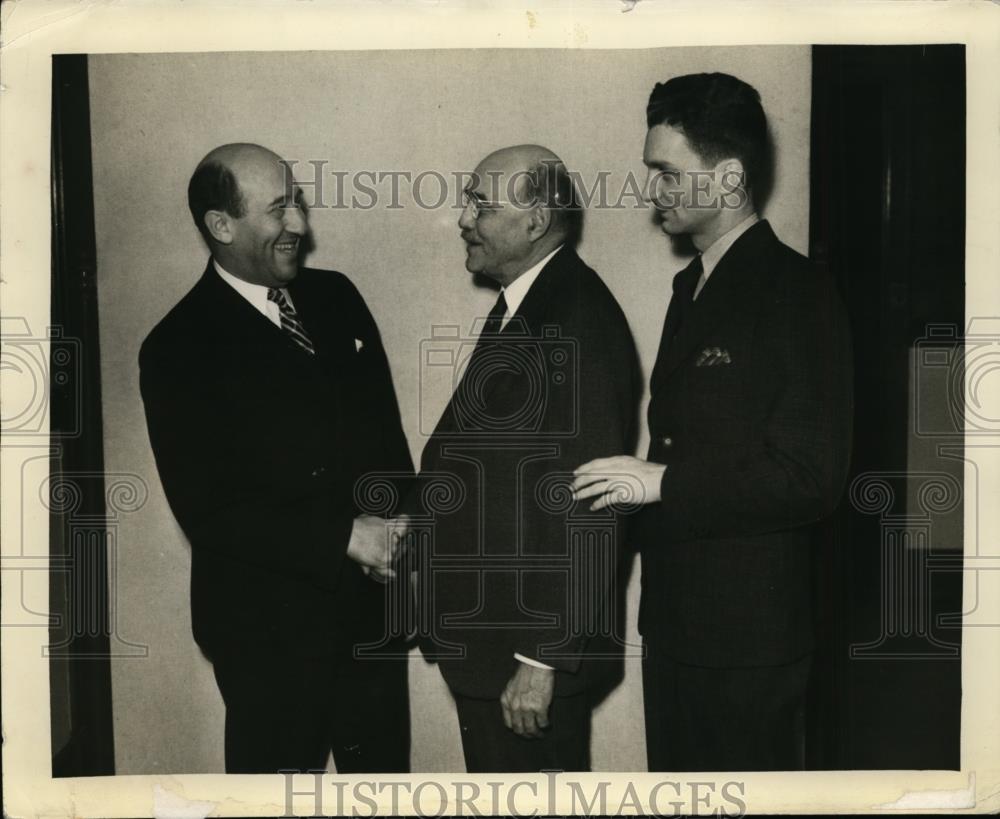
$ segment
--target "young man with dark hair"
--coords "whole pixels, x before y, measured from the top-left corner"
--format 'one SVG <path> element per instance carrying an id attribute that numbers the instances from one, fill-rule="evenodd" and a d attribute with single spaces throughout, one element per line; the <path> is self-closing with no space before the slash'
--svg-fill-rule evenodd
<path id="1" fill-rule="evenodd" d="M 642 502 L 631 535 L 642 551 L 642 595 L 639 626 L 645 642 L 643 677 L 648 763 L 655 771 L 786 770 L 803 767 L 803 708 L 812 649 L 809 527 L 832 513 L 845 486 L 850 450 L 852 407 L 851 352 L 847 316 L 832 281 L 776 237 L 768 222 L 758 217 L 754 193 L 769 173 L 767 124 L 757 91 L 743 81 L 721 73 L 677 77 L 655 87 L 648 102 L 644 162 L 648 169 L 646 194 L 668 236 L 688 236 L 698 254 L 676 278 L 651 379 L 648 419 L 651 440 L 646 460 L 621 456 L 590 461 L 576 470 L 576 497 L 592 499 L 594 509 L 615 502 L 623 474 L 628 476 Z"/>

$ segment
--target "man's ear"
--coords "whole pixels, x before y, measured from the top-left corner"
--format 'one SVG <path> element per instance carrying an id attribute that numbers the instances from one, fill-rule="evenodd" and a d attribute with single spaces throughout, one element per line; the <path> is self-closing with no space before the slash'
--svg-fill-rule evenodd
<path id="1" fill-rule="evenodd" d="M 231 217 L 225 211 L 217 210 L 210 210 L 205 213 L 204 219 L 204 223 L 209 233 L 217 243 L 225 245 L 231 244 L 233 240 Z"/>
<path id="2" fill-rule="evenodd" d="M 550 209 L 541 204 L 537 204 L 533 206 L 529 215 L 528 230 L 528 236 L 531 241 L 536 241 L 546 235 L 551 224 L 552 216 Z"/>
<path id="3" fill-rule="evenodd" d="M 737 158 L 726 158 L 717 163 L 715 170 L 716 181 L 722 194 L 746 189 L 745 170 L 741 160 Z"/>
<path id="4" fill-rule="evenodd" d="M 745 169 L 740 159 L 736 158 L 728 158 L 720 161 L 715 167 L 716 193 L 716 199 L 721 202 L 724 209 L 738 210 L 746 205 L 749 197 L 746 184 Z"/>

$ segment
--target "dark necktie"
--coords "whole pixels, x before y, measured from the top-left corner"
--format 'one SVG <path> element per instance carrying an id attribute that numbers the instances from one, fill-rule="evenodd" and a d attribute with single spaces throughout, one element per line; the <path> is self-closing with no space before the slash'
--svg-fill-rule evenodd
<path id="1" fill-rule="evenodd" d="M 480 333 L 480 338 L 487 336 L 495 336 L 501 331 L 502 323 L 507 311 L 507 305 L 504 293 L 501 291 L 496 303 L 488 315 Z"/>
<path id="2" fill-rule="evenodd" d="M 497 343 L 503 319 L 507 311 L 507 304 L 502 290 L 496 302 L 488 315 L 480 331 L 476 345 L 472 353 L 467 360 L 462 376 L 456 388 L 453 398 L 467 403 L 468 398 L 465 394 L 468 390 L 470 383 L 478 383 L 477 370 L 483 364 L 483 355 Z M 486 356 L 486 361 L 490 361 L 490 356 Z"/>
<path id="3" fill-rule="evenodd" d="M 704 271 L 701 254 L 697 254 L 680 275 L 690 278 L 681 279 L 685 289 L 686 298 L 689 303 L 694 301 L 699 290 L 699 285 L 704 275 Z"/>
<path id="4" fill-rule="evenodd" d="M 658 383 L 661 370 L 667 357 L 670 344 L 679 332 L 694 303 L 693 296 L 697 283 L 704 271 L 700 253 L 680 272 L 674 277 L 675 287 L 664 323 L 656 360 L 651 375 L 651 384 Z"/>
<path id="5" fill-rule="evenodd" d="M 273 302 L 279 307 L 281 326 L 283 331 L 304 350 L 311 354 L 315 354 L 315 349 L 296 312 L 281 289 L 275 288 L 268 288 L 268 300 Z"/>
<path id="6" fill-rule="evenodd" d="M 677 275 L 678 287 L 674 295 L 678 302 L 678 315 L 677 320 L 674 324 L 671 338 L 677 334 L 688 315 L 694 302 L 694 295 L 699 281 L 704 272 L 700 253 Z"/>

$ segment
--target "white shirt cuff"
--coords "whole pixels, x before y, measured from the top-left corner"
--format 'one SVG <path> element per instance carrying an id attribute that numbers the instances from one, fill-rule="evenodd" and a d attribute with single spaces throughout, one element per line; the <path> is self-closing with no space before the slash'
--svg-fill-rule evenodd
<path id="1" fill-rule="evenodd" d="M 520 662 L 533 667 L 551 670 L 555 670 L 553 667 L 515 652 L 514 657 Z"/>

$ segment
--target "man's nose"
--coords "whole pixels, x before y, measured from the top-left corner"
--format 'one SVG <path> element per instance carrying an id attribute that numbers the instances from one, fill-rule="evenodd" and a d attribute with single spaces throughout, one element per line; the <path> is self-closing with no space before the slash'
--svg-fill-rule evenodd
<path id="1" fill-rule="evenodd" d="M 285 229 L 289 232 L 300 236 L 305 234 L 308 230 L 308 222 L 303 208 L 299 207 L 291 207 L 285 209 L 285 216 L 284 223 Z"/>
<path id="2" fill-rule="evenodd" d="M 461 210 L 458 222 L 458 226 L 463 230 L 471 230 L 475 227 L 476 221 L 472 215 L 470 206 L 466 205 Z"/>

